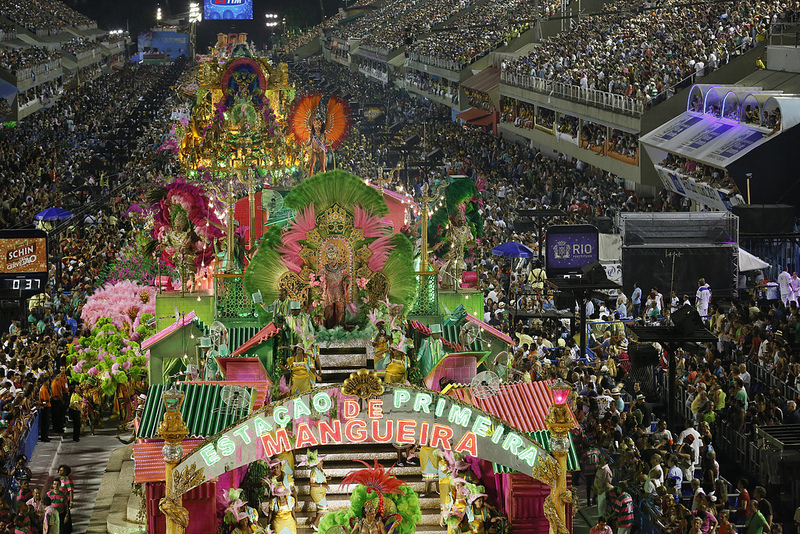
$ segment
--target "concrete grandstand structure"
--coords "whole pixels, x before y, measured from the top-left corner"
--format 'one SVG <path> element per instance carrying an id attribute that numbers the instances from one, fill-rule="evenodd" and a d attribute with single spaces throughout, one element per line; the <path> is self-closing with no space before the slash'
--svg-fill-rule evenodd
<path id="1" fill-rule="evenodd" d="M 781 2 L 767 2 L 766 12 L 751 14 L 737 21 L 747 29 L 740 34 L 722 27 L 735 13 L 723 5 L 709 14 L 709 24 L 698 24 L 691 50 L 676 60 L 670 49 L 678 40 L 668 36 L 672 15 L 658 12 L 646 2 L 624 9 L 612 1 L 550 6 L 546 2 L 495 10 L 493 0 L 464 3 L 433 0 L 413 4 L 375 3 L 366 15 L 364 6 L 343 14 L 302 41 L 303 46 L 286 49 L 300 59 L 321 52 L 326 60 L 341 64 L 382 84 L 392 84 L 451 108 L 454 117 L 557 156 L 562 153 L 617 176 L 625 188 L 652 195 L 665 186 L 648 152 L 641 148 L 640 137 L 657 129 L 685 112 L 695 86 L 726 87 L 725 91 L 748 91 L 763 94 L 778 90 L 783 100 L 798 92 L 787 79 L 792 75 L 770 77 L 777 71 L 800 71 L 794 43 L 775 44 L 775 35 L 790 39 L 791 29 L 774 24 L 782 19 Z M 593 34 L 608 36 L 607 46 L 615 35 L 620 39 L 609 48 L 625 59 L 609 54 L 607 67 L 597 67 L 597 50 L 579 40 Z M 693 195 L 690 199 L 719 210 L 727 206 L 712 196 Z M 629 45 L 619 44 L 651 26 L 657 29 Z M 550 49 L 558 49 L 565 58 L 544 62 Z M 770 70 L 761 70 L 763 56 Z M 580 37 L 570 42 L 570 32 Z M 659 49 L 668 59 L 658 58 Z"/>
<path id="2" fill-rule="evenodd" d="M 60 2 L 34 1 L 18 6 L 16 2 L 7 2 L 0 10 L 0 25 L 2 37 L 0 41 L 0 94 L 9 105 L 0 118 L 4 121 L 20 120 L 53 103 L 59 98 L 65 87 L 71 87 L 95 78 L 113 68 L 121 68 L 125 61 L 125 49 L 127 36 L 120 31 L 111 32 L 97 28 L 97 23 Z"/>

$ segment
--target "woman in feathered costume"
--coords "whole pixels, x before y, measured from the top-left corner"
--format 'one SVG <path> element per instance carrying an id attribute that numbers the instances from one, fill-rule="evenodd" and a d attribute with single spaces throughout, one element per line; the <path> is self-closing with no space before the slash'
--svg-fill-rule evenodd
<path id="1" fill-rule="evenodd" d="M 307 172 L 309 177 L 313 175 L 318 163 L 322 172 L 326 171 L 328 149 L 337 147 L 347 136 L 351 122 L 349 105 L 336 95 L 330 95 L 325 104 L 322 93 L 312 92 L 301 95 L 295 102 L 289 116 L 290 129 L 300 143 L 306 146 L 308 157 L 308 163 Z"/>
<path id="2" fill-rule="evenodd" d="M 362 461 L 366 468 L 350 472 L 343 480 L 341 485 L 358 484 L 351 494 L 351 506 L 349 511 L 327 514 L 320 525 L 321 530 L 327 534 L 410 534 L 414 532 L 417 524 L 421 519 L 418 496 L 406 483 L 394 477 L 375 460 L 374 467 Z"/>

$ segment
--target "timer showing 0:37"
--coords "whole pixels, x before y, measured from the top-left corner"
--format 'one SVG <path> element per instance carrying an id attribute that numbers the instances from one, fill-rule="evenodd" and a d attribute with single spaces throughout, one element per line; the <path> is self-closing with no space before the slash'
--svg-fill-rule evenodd
<path id="1" fill-rule="evenodd" d="M 5 279 L 5 285 L 7 289 L 18 290 L 37 290 L 41 289 L 42 280 L 37 278 L 14 278 L 12 279 Z"/>

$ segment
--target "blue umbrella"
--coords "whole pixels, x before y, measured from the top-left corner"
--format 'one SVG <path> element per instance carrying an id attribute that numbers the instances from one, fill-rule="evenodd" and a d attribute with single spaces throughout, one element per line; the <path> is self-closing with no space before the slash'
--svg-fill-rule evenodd
<path id="1" fill-rule="evenodd" d="M 70 211 L 60 208 L 52 207 L 44 210 L 35 215 L 36 220 L 48 221 L 65 220 L 72 218 L 74 215 Z"/>
<path id="2" fill-rule="evenodd" d="M 520 258 L 528 258 L 536 256 L 534 250 L 523 244 L 516 242 L 507 242 L 492 249 L 492 254 L 505 257 Z"/>

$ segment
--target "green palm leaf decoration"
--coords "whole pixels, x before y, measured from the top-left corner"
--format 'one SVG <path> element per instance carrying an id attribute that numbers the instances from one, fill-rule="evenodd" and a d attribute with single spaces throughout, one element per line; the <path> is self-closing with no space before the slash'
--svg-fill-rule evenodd
<path id="1" fill-rule="evenodd" d="M 375 215 L 379 216 L 388 214 L 388 208 L 380 192 L 372 187 L 365 187 L 364 181 L 351 174 L 341 170 L 333 170 L 313 176 L 292 189 L 285 199 L 284 205 L 295 210 L 306 207 L 313 201 L 316 213 L 320 213 L 327 209 L 335 203 L 345 206 L 360 205 Z"/>
<path id="2" fill-rule="evenodd" d="M 247 294 L 252 294 L 260 291 L 265 304 L 271 303 L 278 298 L 278 282 L 280 278 L 284 273 L 288 272 L 288 268 L 282 263 L 280 254 L 270 247 L 264 246 L 259 246 L 257 252 L 251 259 L 247 269 L 244 274 L 244 284 Z"/>
<path id="3" fill-rule="evenodd" d="M 391 241 L 394 248 L 381 272 L 386 276 L 389 283 L 389 298 L 392 302 L 404 305 L 404 310 L 408 311 L 412 309 L 416 296 L 416 274 L 411 258 L 413 258 L 413 246 L 410 240 L 402 234 L 394 234 Z"/>

